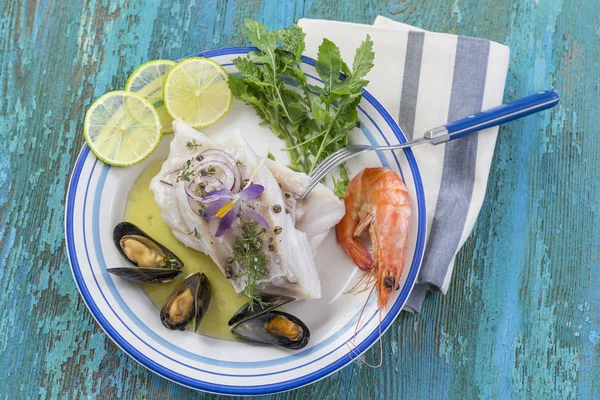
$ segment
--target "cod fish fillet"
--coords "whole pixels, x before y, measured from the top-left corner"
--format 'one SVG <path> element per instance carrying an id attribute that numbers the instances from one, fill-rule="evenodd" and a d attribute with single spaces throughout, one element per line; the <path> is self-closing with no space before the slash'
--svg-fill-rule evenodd
<path id="1" fill-rule="evenodd" d="M 224 151 L 228 160 L 235 160 L 237 181 L 231 192 L 238 192 L 250 182 L 264 187 L 263 194 L 246 202 L 245 206 L 260 214 L 268 225 L 261 237 L 267 262 L 268 275 L 256 283 L 257 294 L 274 294 L 309 299 L 319 298 L 321 294 L 320 284 L 313 257 L 319 245 L 330 229 L 336 225 L 345 213 L 344 203 L 336 197 L 329 188 L 319 184 L 305 200 L 297 200 L 308 183 L 308 177 L 257 155 L 238 131 L 225 133 L 213 140 L 183 123 L 174 121 L 174 137 L 170 145 L 170 152 L 159 173 L 152 180 L 150 186 L 162 217 L 176 238 L 187 246 L 209 255 L 222 271 L 238 293 L 244 292 L 247 282 L 244 263 L 232 260 L 234 242 L 241 234 L 241 215 L 239 223 L 234 222 L 229 230 L 221 236 L 215 236 L 220 220 L 216 218 L 208 219 L 201 215 L 206 207 L 197 197 L 210 193 L 213 181 L 228 186 L 232 174 L 220 176 L 219 158 L 201 156 Z M 211 159 L 217 160 L 205 169 L 216 176 L 201 182 L 206 193 L 190 192 L 190 181 L 194 183 L 194 176 L 185 180 L 185 169 L 199 160 L 210 164 Z"/>

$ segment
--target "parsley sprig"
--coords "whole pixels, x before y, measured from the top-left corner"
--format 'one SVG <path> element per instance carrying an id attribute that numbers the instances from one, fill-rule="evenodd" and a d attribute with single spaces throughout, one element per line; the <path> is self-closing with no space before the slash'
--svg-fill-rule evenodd
<path id="1" fill-rule="evenodd" d="M 294 24 L 289 28 L 268 32 L 266 26 L 254 20 L 246 19 L 243 33 L 259 51 L 250 53 L 247 57 L 238 57 L 233 61 L 241 76 L 229 75 L 228 83 L 234 96 L 252 107 L 259 116 L 279 138 L 285 140 L 291 162 L 290 167 L 297 171 L 309 173 L 327 156 L 348 144 L 348 132 L 359 125 L 357 107 L 362 97 L 362 89 L 369 83 L 364 78 L 373 66 L 373 43 L 369 36 L 357 49 L 351 68 L 342 60 L 339 49 L 333 42 L 324 39 L 319 49 L 315 68 L 323 83 L 323 87 L 308 84 L 306 76 L 301 68 L 301 56 L 305 48 L 305 35 L 300 27 Z M 337 195 L 343 196 L 348 182 L 344 169 L 335 185 Z M 298 89 L 287 88 L 284 81 L 293 83 Z"/>

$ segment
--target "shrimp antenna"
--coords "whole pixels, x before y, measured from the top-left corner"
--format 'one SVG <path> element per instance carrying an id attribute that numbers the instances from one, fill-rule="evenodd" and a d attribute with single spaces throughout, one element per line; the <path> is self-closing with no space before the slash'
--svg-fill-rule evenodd
<path id="1" fill-rule="evenodd" d="M 373 279 L 373 274 L 374 270 L 372 268 L 370 271 L 366 271 L 362 274 L 358 280 L 351 288 L 344 292 L 344 294 L 355 293 L 353 294 L 358 294 L 368 290 L 368 286 L 369 284 Z M 357 291 L 358 287 L 364 284 L 364 288 Z"/>
<path id="2" fill-rule="evenodd" d="M 353 362 L 359 365 L 365 365 L 371 368 L 378 368 L 382 365 L 383 359 L 383 352 L 381 338 L 381 319 L 382 309 L 380 308 L 378 309 L 379 313 L 379 320 L 378 329 L 379 333 L 378 344 L 380 356 L 379 359 L 379 363 L 376 365 L 372 365 L 368 363 L 363 355 L 358 351 L 355 343 L 360 323 L 366 307 L 376 286 L 373 286 L 361 310 L 357 323 L 355 327 L 355 331 L 352 339 L 349 339 L 346 343 L 351 352 L 354 357 Z"/>

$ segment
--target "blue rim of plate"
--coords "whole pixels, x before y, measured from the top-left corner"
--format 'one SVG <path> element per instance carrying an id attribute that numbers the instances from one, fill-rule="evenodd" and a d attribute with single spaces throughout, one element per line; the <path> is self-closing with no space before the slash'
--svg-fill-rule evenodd
<path id="1" fill-rule="evenodd" d="M 373 345 L 376 341 L 389 327 L 399 314 L 415 284 L 423 256 L 426 233 L 426 214 L 424 190 L 419 168 L 411 149 L 407 148 L 403 150 L 413 176 L 419 212 L 418 233 L 413 260 L 403 288 L 409 287 L 408 291 L 403 290 L 386 316 L 381 322 L 381 330 L 372 332 L 355 350 L 356 354 L 347 354 L 326 366 L 309 374 L 283 382 L 264 385 L 244 386 L 236 386 L 217 384 L 190 378 L 184 375 L 174 372 L 151 360 L 130 344 L 112 327 L 99 310 L 89 292 L 81 275 L 74 244 L 73 233 L 74 202 L 77 184 L 84 164 L 90 149 L 84 144 L 78 156 L 71 176 L 66 199 L 65 228 L 67 251 L 72 273 L 79 291 L 86 305 L 98 323 L 115 344 L 144 367 L 165 378 L 184 386 L 209 392 L 230 395 L 263 395 L 292 390 L 318 381 L 346 366 L 358 355 L 363 353 Z M 363 98 L 372 105 L 383 118 L 401 144 L 407 141 L 401 129 L 388 112 L 367 90 L 363 90 Z M 227 55 L 244 54 L 259 50 L 254 47 L 230 47 L 197 53 L 191 56 L 208 58 Z M 314 67 L 316 60 L 302 55 L 302 62 Z"/>

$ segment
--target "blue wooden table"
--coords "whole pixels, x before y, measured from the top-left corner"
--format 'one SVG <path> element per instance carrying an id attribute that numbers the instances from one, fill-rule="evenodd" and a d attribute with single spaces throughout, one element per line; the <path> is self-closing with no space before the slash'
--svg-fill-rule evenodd
<path id="1" fill-rule="evenodd" d="M 600 21 L 598 1 L 561 0 L 345 1 L 323 0 L 273 1 L 267 0 L 229 1 L 209 0 L 188 2 L 71 0 L 0 1 L 0 398 L 206 398 L 211 397 L 176 385 L 150 373 L 118 349 L 95 323 L 76 290 L 65 253 L 63 229 L 64 201 L 69 174 L 83 141 L 82 122 L 86 108 L 105 91 L 122 88 L 129 73 L 144 61 L 159 58 L 174 59 L 209 48 L 245 44 L 239 30 L 244 17 L 256 18 L 273 28 L 285 27 L 302 16 L 369 23 L 379 14 L 432 30 L 483 37 L 509 45 L 512 51 L 505 100 L 511 100 L 544 88 L 555 89 L 563 98 L 555 110 L 506 125 L 500 131 L 486 199 L 474 232 L 457 258 L 455 274 L 447 296 L 430 296 L 421 315 L 403 314 L 383 338 L 384 364 L 379 370 L 354 365 L 309 387 L 272 397 L 281 399 L 394 398 L 600 398 L 600 118 L 597 81 L 600 76 Z M 378 357 L 374 349 L 368 357 Z"/>

